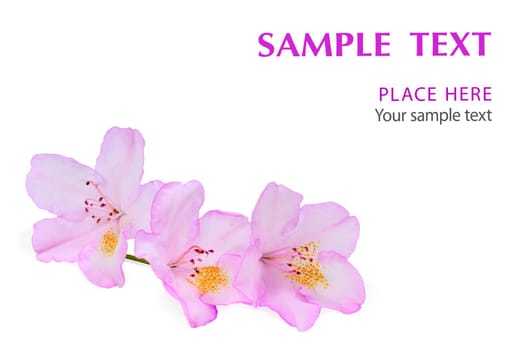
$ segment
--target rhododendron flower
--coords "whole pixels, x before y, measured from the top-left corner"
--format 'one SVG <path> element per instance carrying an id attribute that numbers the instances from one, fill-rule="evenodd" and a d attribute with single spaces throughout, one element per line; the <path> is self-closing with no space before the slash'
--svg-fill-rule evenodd
<path id="1" fill-rule="evenodd" d="M 174 183 L 166 184 L 158 191 L 153 202 L 151 214 L 151 223 L 152 233 L 141 231 L 137 233 L 135 244 L 135 254 L 139 257 L 147 259 L 157 276 L 161 279 L 166 290 L 180 302 L 190 325 L 194 327 L 203 325 L 215 319 L 217 315 L 216 305 L 228 304 L 238 302 L 246 303 L 251 302 L 241 292 L 242 285 L 236 280 L 243 254 L 249 245 L 250 235 L 250 225 L 247 218 L 242 215 L 217 211 L 209 211 L 199 220 L 199 211 L 204 199 L 203 189 L 199 182 L 193 181 L 186 184 Z"/>
<path id="2" fill-rule="evenodd" d="M 82 271 L 91 282 L 102 287 L 122 286 L 124 282 L 122 266 L 127 250 L 126 238 L 132 238 L 138 229 L 149 229 L 151 201 L 162 183 L 156 181 L 140 186 L 143 170 L 144 154 L 144 140 L 139 132 L 132 129 L 112 128 L 106 133 L 94 170 L 70 158 L 53 154 L 41 154 L 34 156 L 31 162 L 31 169 L 26 180 L 26 187 L 30 196 L 38 207 L 57 215 L 56 218 L 42 220 L 35 224 L 32 242 L 38 259 L 45 262 L 54 261 L 78 262 Z"/>
<path id="3" fill-rule="evenodd" d="M 332 202 L 299 206 L 303 196 L 281 185 L 270 182 L 261 195 L 252 214 L 252 232 L 255 244 L 245 257 L 241 275 L 256 275 L 260 277 L 259 289 L 252 288 L 247 294 L 255 299 L 255 303 L 262 306 L 267 306 L 277 312 L 286 322 L 300 330 L 306 330 L 313 325 L 319 314 L 321 307 L 331 308 L 346 313 L 351 313 L 360 309 L 365 297 L 363 281 L 358 272 L 347 260 L 354 249 L 359 235 L 359 225 L 357 219 L 349 214 L 342 206 Z"/>

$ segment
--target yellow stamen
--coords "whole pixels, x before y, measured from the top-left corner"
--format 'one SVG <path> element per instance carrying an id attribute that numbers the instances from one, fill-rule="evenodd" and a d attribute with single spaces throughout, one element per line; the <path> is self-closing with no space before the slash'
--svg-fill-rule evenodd
<path id="1" fill-rule="evenodd" d="M 210 293 L 214 293 L 218 291 L 227 285 L 228 281 L 228 276 L 220 267 L 216 266 L 203 266 L 195 269 L 195 273 L 191 275 L 191 278 L 187 278 L 188 282 L 195 286 L 199 291 L 203 295 Z"/>
<path id="2" fill-rule="evenodd" d="M 321 265 L 316 261 L 316 257 L 318 248 L 318 242 L 312 241 L 293 249 L 294 253 L 288 260 L 287 266 L 291 269 L 283 275 L 294 283 L 313 289 L 319 286 L 325 288 L 327 288 L 329 284 L 327 279 L 321 270 Z"/>
<path id="3" fill-rule="evenodd" d="M 112 228 L 111 228 L 103 235 L 100 249 L 103 254 L 107 256 L 113 256 L 120 238 L 118 236 Z"/>

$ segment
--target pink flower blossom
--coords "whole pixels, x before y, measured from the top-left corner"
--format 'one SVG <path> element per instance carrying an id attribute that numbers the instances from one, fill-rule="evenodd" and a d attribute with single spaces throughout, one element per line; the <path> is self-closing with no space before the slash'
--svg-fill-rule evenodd
<path id="1" fill-rule="evenodd" d="M 147 259 L 157 276 L 161 279 L 166 290 L 181 303 L 184 312 L 191 326 L 196 327 L 206 324 L 217 317 L 216 305 L 221 305 L 239 302 L 244 303 L 250 302 L 241 291 L 241 281 L 236 280 L 243 254 L 249 245 L 250 233 L 250 226 L 247 218 L 242 215 L 211 210 L 199 220 L 199 211 L 204 199 L 204 192 L 200 183 L 193 181 L 186 184 L 170 183 L 163 186 L 156 195 L 152 205 L 151 220 L 152 233 L 141 231 L 136 234 L 135 253 L 138 257 Z"/>
<path id="2" fill-rule="evenodd" d="M 158 181 L 140 185 L 143 172 L 144 152 L 144 140 L 139 132 L 132 129 L 112 128 L 106 133 L 94 170 L 72 159 L 53 154 L 41 154 L 34 156 L 31 162 L 31 169 L 26 180 L 26 187 L 30 196 L 38 207 L 57 215 L 56 218 L 42 220 L 35 224 L 32 242 L 38 259 L 44 262 L 55 261 L 77 262 L 85 275 L 92 283 L 102 287 L 122 286 L 124 282 L 122 264 L 127 252 L 127 238 L 132 238 L 138 229 L 149 229 L 150 207 L 153 196 L 161 185 Z"/>
<path id="3" fill-rule="evenodd" d="M 252 231 L 254 244 L 244 258 L 241 276 L 259 276 L 259 282 L 244 293 L 254 299 L 254 303 L 268 307 L 277 312 L 286 322 L 300 330 L 307 330 L 313 325 L 319 314 L 321 306 L 347 313 L 352 313 L 360 309 L 365 297 L 363 281 L 358 272 L 347 260 L 354 249 L 359 235 L 359 222 L 340 205 L 330 202 L 300 206 L 302 196 L 281 185 L 270 182 L 261 195 L 252 214 Z"/>

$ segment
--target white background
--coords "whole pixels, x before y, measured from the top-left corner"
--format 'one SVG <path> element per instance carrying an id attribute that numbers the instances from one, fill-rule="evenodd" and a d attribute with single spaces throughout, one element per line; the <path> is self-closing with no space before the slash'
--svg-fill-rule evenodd
<path id="1" fill-rule="evenodd" d="M 475 348 L 519 349 L 523 348 L 522 202 L 521 25 L 517 10 L 499 1 L 376 2 L 296 1 L 4 1 L 0 2 L 1 229 L 0 348 L 109 348 L 150 349 L 159 348 L 308 349 L 338 346 L 350 349 L 442 349 Z M 39 153 L 60 153 L 93 167 L 105 131 L 114 125 L 138 128 L 146 139 L 145 180 L 201 180 L 207 192 L 204 210 L 217 208 L 249 214 L 267 181 L 277 181 L 303 194 L 306 202 L 337 201 L 360 219 L 362 236 L 351 260 L 366 281 L 367 300 L 360 312 L 348 315 L 325 309 L 310 332 L 297 332 L 269 310 L 237 305 L 221 308 L 218 319 L 206 327 L 190 329 L 177 302 L 166 293 L 154 275 L 144 266 L 125 263 L 126 287 L 107 290 L 90 285 L 75 264 L 38 263 L 31 248 L 32 223 L 51 215 L 36 208 L 25 192 L 24 183 L 32 155 Z M 349 51 L 342 58 L 259 58 L 257 36 L 264 32 L 322 35 L 326 32 L 380 32 L 391 32 L 391 57 L 357 57 Z M 414 40 L 407 35 L 412 31 L 490 31 L 485 57 L 415 57 Z M 436 86 L 439 90 L 452 86 L 492 86 L 493 103 L 378 103 L 378 86 Z M 492 109 L 493 122 L 448 124 L 378 124 L 374 108 L 397 110 Z"/>

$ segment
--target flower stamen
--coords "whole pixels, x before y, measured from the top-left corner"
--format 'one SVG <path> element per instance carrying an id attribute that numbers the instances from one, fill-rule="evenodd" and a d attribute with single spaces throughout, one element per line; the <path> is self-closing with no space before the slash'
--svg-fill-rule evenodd
<path id="1" fill-rule="evenodd" d="M 105 222 L 109 222 L 116 219 L 120 218 L 123 214 L 108 200 L 99 188 L 95 182 L 89 180 L 85 182 L 86 186 L 90 186 L 94 187 L 97 192 L 98 196 L 96 199 L 90 198 L 85 199 L 83 203 L 85 207 L 84 211 L 89 214 L 92 219 L 98 224 Z"/>
<path id="2" fill-rule="evenodd" d="M 176 259 L 168 265 L 174 273 L 181 274 L 185 276 L 187 282 L 196 287 L 202 295 L 216 292 L 228 284 L 228 277 L 224 270 L 218 266 L 212 265 L 201 266 L 209 255 L 215 253 L 214 249 L 204 249 L 197 245 L 193 245 L 188 248 Z"/>
<path id="3" fill-rule="evenodd" d="M 203 258 L 208 256 L 213 253 L 215 253 L 213 249 L 206 250 L 196 245 L 192 245 L 183 252 L 175 261 L 168 264 L 169 268 L 176 268 L 181 266 L 185 264 L 195 265 L 199 262 L 203 262 Z"/>
<path id="4" fill-rule="evenodd" d="M 279 250 L 265 255 L 261 258 L 264 263 L 275 264 L 282 271 L 283 275 L 294 283 L 312 289 L 319 287 L 328 288 L 328 281 L 321 270 L 321 266 L 317 260 L 316 261 L 319 241 L 311 241 L 303 245 L 285 249 L 285 251 Z"/>

